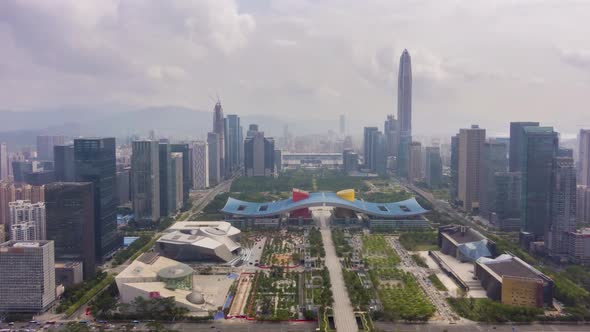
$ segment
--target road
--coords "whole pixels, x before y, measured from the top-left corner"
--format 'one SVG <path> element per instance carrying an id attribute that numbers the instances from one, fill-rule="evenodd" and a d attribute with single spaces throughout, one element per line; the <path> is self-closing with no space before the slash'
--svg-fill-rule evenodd
<path id="1" fill-rule="evenodd" d="M 550 325 L 542 324 L 520 325 L 514 325 L 508 324 L 504 325 L 480 324 L 456 325 L 440 324 L 409 324 L 385 322 L 375 322 L 374 324 L 377 330 L 385 332 L 584 332 L 590 330 L 589 325 Z"/>
<path id="2" fill-rule="evenodd" d="M 344 282 L 340 260 L 336 254 L 332 239 L 331 232 L 326 220 L 330 213 L 329 211 L 317 210 L 313 212 L 314 220 L 319 221 L 325 252 L 325 263 L 329 272 L 333 295 L 334 299 L 333 310 L 335 325 L 338 332 L 357 332 L 358 329 L 354 313 Z"/>
<path id="3" fill-rule="evenodd" d="M 455 321 L 453 312 L 450 308 L 445 298 L 432 284 L 427 278 L 429 274 L 425 268 L 418 266 L 410 255 L 407 250 L 404 249 L 396 238 L 388 237 L 387 239 L 389 243 L 396 251 L 401 260 L 402 264 L 408 271 L 412 273 L 417 281 L 436 308 L 439 314 L 442 318 L 450 323 Z"/>

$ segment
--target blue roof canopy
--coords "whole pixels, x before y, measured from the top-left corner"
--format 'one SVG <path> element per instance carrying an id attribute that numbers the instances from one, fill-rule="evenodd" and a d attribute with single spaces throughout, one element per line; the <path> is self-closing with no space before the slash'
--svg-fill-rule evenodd
<path id="1" fill-rule="evenodd" d="M 374 203 L 356 199 L 353 201 L 346 200 L 339 197 L 333 192 L 314 192 L 309 194 L 309 197 L 295 202 L 291 198 L 277 201 L 261 203 L 248 202 L 235 199 L 230 197 L 221 211 L 226 214 L 254 217 L 263 217 L 277 215 L 304 208 L 324 206 L 328 206 L 344 208 L 374 216 L 389 218 L 394 217 L 406 217 L 424 214 L 428 212 L 417 202 L 415 198 L 411 198 L 403 201 L 387 203 Z"/>

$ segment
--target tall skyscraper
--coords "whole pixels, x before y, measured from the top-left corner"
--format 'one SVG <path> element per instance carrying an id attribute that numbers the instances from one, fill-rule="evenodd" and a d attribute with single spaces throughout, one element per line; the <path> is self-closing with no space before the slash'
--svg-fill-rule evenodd
<path id="1" fill-rule="evenodd" d="M 82 138 L 74 140 L 75 177 L 77 182 L 92 182 L 94 185 L 94 204 L 95 236 L 96 257 L 99 262 L 103 261 L 121 245 L 121 238 L 117 235 L 116 214 L 116 165 L 115 138 Z"/>
<path id="2" fill-rule="evenodd" d="M 9 203 L 10 216 L 10 220 L 9 224 L 10 228 L 11 240 L 19 241 L 23 241 L 46 240 L 46 215 L 45 204 L 42 202 L 32 203 L 28 200 L 18 200 Z"/>
<path id="3" fill-rule="evenodd" d="M 171 144 L 171 152 L 176 153 L 182 153 L 183 178 L 183 184 L 182 188 L 183 192 L 183 199 L 182 206 L 186 205 L 188 202 L 190 189 L 193 185 L 192 178 L 192 174 L 190 165 L 191 163 L 191 159 L 189 149 L 189 144 L 185 143 L 177 143 L 175 144 Z"/>
<path id="4" fill-rule="evenodd" d="M 130 166 L 125 168 L 121 169 L 116 172 L 116 184 L 117 188 L 116 193 L 116 199 L 117 205 L 124 205 L 130 203 L 131 197 L 131 170 Z"/>
<path id="5" fill-rule="evenodd" d="M 508 171 L 508 148 L 506 144 L 494 141 L 484 143 L 483 150 L 482 173 L 480 200 L 480 214 L 489 220 L 491 219 L 491 213 L 496 210 L 496 200 L 495 173 L 504 173 Z"/>
<path id="6" fill-rule="evenodd" d="M 451 202 L 454 203 L 458 202 L 459 180 L 459 136 L 458 134 L 451 137 L 451 146 L 450 175 L 451 181 L 450 190 Z"/>
<path id="7" fill-rule="evenodd" d="M 221 178 L 226 177 L 225 170 L 225 160 L 226 156 L 225 145 L 225 130 L 226 132 L 223 109 L 219 100 L 214 107 L 213 129 L 213 133 L 217 134 L 217 141 L 218 139 L 217 148 L 218 152 L 217 153 L 215 163 L 210 157 L 210 163 L 214 163 L 214 165 L 218 165 L 219 169 L 219 179 L 215 183 L 221 182 Z M 209 142 L 210 151 L 212 144 Z"/>
<path id="8" fill-rule="evenodd" d="M 165 217 L 170 215 L 176 210 L 175 195 L 175 178 L 173 178 L 173 174 L 171 153 L 171 149 L 169 143 L 159 143 L 159 196 L 160 216 Z"/>
<path id="9" fill-rule="evenodd" d="M 134 141 L 132 144 L 132 158 L 131 162 L 132 174 L 132 182 L 133 186 L 132 191 L 134 217 L 136 221 L 142 222 L 153 223 L 158 221 L 160 217 L 160 189 L 159 156 L 159 143 L 156 141 L 146 140 L 144 141 Z"/>
<path id="10" fill-rule="evenodd" d="M 504 172 L 502 173 L 496 173 L 494 176 L 495 208 L 493 212 L 495 212 L 497 220 L 501 222 L 508 219 L 519 220 L 521 219 L 522 203 L 521 205 L 522 176 L 520 172 Z"/>
<path id="11" fill-rule="evenodd" d="M 44 135 L 42 136 L 37 136 L 37 160 L 45 160 L 50 161 L 54 160 L 54 145 L 65 145 L 65 137 L 60 135 Z"/>
<path id="12" fill-rule="evenodd" d="M 581 129 L 579 135 L 579 156 L 578 160 L 580 173 L 579 184 L 585 186 L 590 186 L 590 129 Z"/>
<path id="13" fill-rule="evenodd" d="M 12 161 L 12 169 L 13 179 L 14 183 L 24 183 L 25 181 L 25 174 L 34 172 L 33 171 L 33 165 L 32 161 Z"/>
<path id="14" fill-rule="evenodd" d="M 53 154 L 54 158 L 54 163 L 55 177 L 56 181 L 67 182 L 72 182 L 75 180 L 74 167 L 74 145 L 55 145 Z"/>
<path id="15" fill-rule="evenodd" d="M 274 139 L 264 136 L 264 132 L 258 131 L 251 126 L 248 137 L 244 140 L 245 170 L 245 175 L 249 177 L 266 176 L 273 176 L 275 172 L 275 156 Z"/>
<path id="16" fill-rule="evenodd" d="M 215 186 L 221 182 L 221 167 L 220 163 L 221 159 L 219 157 L 221 153 L 219 134 L 213 132 L 209 132 L 207 137 L 208 153 L 208 167 L 209 183 L 211 186 Z"/>
<path id="17" fill-rule="evenodd" d="M 442 162 L 441 158 L 440 149 L 438 146 L 434 146 L 430 147 L 425 147 L 425 180 L 428 185 L 433 188 L 437 188 L 441 185 L 442 181 Z"/>
<path id="18" fill-rule="evenodd" d="M 531 127 L 538 127 L 540 122 L 510 122 L 510 135 L 509 158 L 509 168 L 510 172 L 517 172 L 521 171 L 522 163 L 522 157 L 524 153 L 523 149 L 524 131 L 524 127 L 530 126 Z"/>
<path id="19" fill-rule="evenodd" d="M 0 141 L 0 181 L 4 180 L 8 180 L 9 172 L 9 167 L 8 158 L 7 147 L 6 143 L 1 143 Z"/>
<path id="20" fill-rule="evenodd" d="M 537 237 L 542 237 L 545 232 L 545 227 L 551 222 L 551 202 L 552 182 L 553 162 L 557 152 L 558 146 L 558 135 L 551 127 L 525 126 L 524 129 L 524 135 L 521 142 L 523 144 L 519 148 L 523 153 L 521 160 L 522 186 L 521 194 L 522 212 L 522 218 L 525 231 L 533 233 Z"/>
<path id="21" fill-rule="evenodd" d="M 371 150 L 372 148 L 371 156 L 372 160 L 371 162 L 374 168 L 374 171 L 381 177 L 387 177 L 387 144 L 385 136 L 382 132 L 378 131 L 373 133 L 372 138 Z"/>
<path id="22" fill-rule="evenodd" d="M 171 153 L 172 167 L 172 183 L 173 201 L 169 204 L 173 207 L 173 211 L 176 211 L 182 208 L 183 204 L 183 158 L 182 153 Z"/>
<path id="23" fill-rule="evenodd" d="M 344 171 L 348 173 L 349 172 L 357 171 L 358 169 L 358 154 L 356 153 L 351 149 L 345 149 L 343 152 L 343 165 Z"/>
<path id="24" fill-rule="evenodd" d="M 205 189 L 209 187 L 209 155 L 208 146 L 207 142 L 200 141 L 196 141 L 191 144 L 191 169 L 193 173 L 192 177 L 193 179 L 193 189 L 198 190 Z"/>
<path id="25" fill-rule="evenodd" d="M 408 177 L 410 159 L 410 146 L 412 142 L 412 86 L 411 57 L 405 48 L 400 58 L 398 77 L 398 95 L 397 99 L 398 105 L 397 111 L 398 125 L 398 134 L 399 138 L 397 140 L 398 144 L 397 159 L 397 172 L 400 177 Z"/>
<path id="26" fill-rule="evenodd" d="M 341 114 L 339 117 L 339 132 L 341 136 L 344 136 L 346 133 L 346 119 L 344 114 Z"/>
<path id="27" fill-rule="evenodd" d="M 81 261 L 83 265 L 84 280 L 88 280 L 94 277 L 96 268 L 95 223 L 94 189 L 92 183 L 88 182 L 83 183 L 73 182 L 56 182 L 45 186 L 46 210 L 46 225 L 47 239 L 54 241 L 55 251 L 55 257 L 57 261 Z"/>
<path id="28" fill-rule="evenodd" d="M 235 172 L 239 168 L 241 163 L 240 156 L 240 146 L 243 144 L 241 140 L 241 129 L 240 120 L 239 116 L 234 114 L 230 114 L 226 116 L 227 130 L 227 137 L 225 137 L 226 151 L 226 167 L 228 174 Z"/>
<path id="29" fill-rule="evenodd" d="M 420 142 L 412 142 L 410 148 L 410 158 L 409 171 L 408 180 L 414 182 L 421 181 L 423 177 L 422 172 L 422 146 Z"/>
<path id="30" fill-rule="evenodd" d="M 386 140 L 387 156 L 397 156 L 398 145 L 399 145 L 398 139 L 398 135 L 397 131 L 398 123 L 393 114 L 387 115 L 387 119 L 384 123 L 384 133 Z"/>
<path id="31" fill-rule="evenodd" d="M 0 244 L 0 312 L 39 313 L 48 310 L 56 298 L 54 250 L 54 241 L 32 241 L 26 242 L 10 241 Z"/>
<path id="32" fill-rule="evenodd" d="M 373 139 L 374 133 L 378 132 L 378 127 L 365 127 L 364 129 L 363 142 L 364 168 L 373 171 L 375 170 L 375 166 L 374 161 L 375 159 L 373 153 L 374 149 L 373 148 Z"/>
<path id="33" fill-rule="evenodd" d="M 573 158 L 565 157 L 559 157 L 554 159 L 553 172 L 553 182 L 551 196 L 551 216 L 550 223 L 546 229 L 545 242 L 551 256 L 566 256 L 568 252 L 568 237 L 570 232 L 575 232 L 576 228 L 576 171 Z"/>
<path id="34" fill-rule="evenodd" d="M 461 129 L 459 134 L 458 151 L 459 156 L 458 163 L 458 199 L 461 203 L 463 209 L 468 212 L 478 211 L 480 206 L 481 178 L 482 166 L 483 148 L 485 141 L 486 133 L 485 129 L 479 128 L 476 124 L 467 129 Z"/>
<path id="35" fill-rule="evenodd" d="M 581 185 L 577 187 L 577 192 L 576 199 L 577 197 L 577 202 L 576 206 L 577 210 L 576 216 L 579 223 L 590 223 L 590 187 Z"/>

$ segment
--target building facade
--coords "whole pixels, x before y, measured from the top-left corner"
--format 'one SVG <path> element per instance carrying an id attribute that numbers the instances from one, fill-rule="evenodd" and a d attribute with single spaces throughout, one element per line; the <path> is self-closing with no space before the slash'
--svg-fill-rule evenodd
<path id="1" fill-rule="evenodd" d="M 93 183 L 89 182 L 82 183 L 72 182 L 56 182 L 46 186 L 46 223 L 47 239 L 54 241 L 55 253 L 55 260 L 60 261 L 77 261 L 82 262 L 83 275 L 85 280 L 91 280 L 95 275 L 96 257 L 95 234 L 95 205 Z"/>
<path id="2" fill-rule="evenodd" d="M 585 186 L 590 186 L 590 129 L 581 129 L 579 135 L 579 149 L 578 153 L 579 173 L 579 184 Z"/>
<path id="3" fill-rule="evenodd" d="M 74 149 L 74 145 L 55 145 L 53 155 L 55 176 L 55 180 L 59 182 L 71 182 L 75 181 Z"/>
<path id="4" fill-rule="evenodd" d="M 172 181 L 174 201 L 174 212 L 182 208 L 184 199 L 183 184 L 183 180 L 184 176 L 183 171 L 183 158 L 181 153 L 171 153 L 172 165 Z"/>
<path id="5" fill-rule="evenodd" d="M 495 174 L 500 173 L 504 173 L 508 171 L 508 156 L 507 145 L 503 143 L 492 141 L 484 143 L 483 149 L 482 174 L 480 198 L 480 215 L 489 220 L 491 219 L 491 214 L 496 211 L 496 189 Z"/>
<path id="6" fill-rule="evenodd" d="M 221 150 L 220 143 L 219 134 L 214 132 L 209 132 L 207 137 L 208 155 L 208 171 L 209 185 L 214 186 L 220 183 L 222 178 L 220 159 Z"/>
<path id="7" fill-rule="evenodd" d="M 173 178 L 173 169 L 171 155 L 171 148 L 169 143 L 159 143 L 159 198 L 160 216 L 165 217 L 173 213 L 176 209 L 176 204 L 175 200 L 176 196 L 175 189 L 175 178 Z"/>
<path id="8" fill-rule="evenodd" d="M 524 127 L 538 127 L 540 123 L 536 122 L 510 122 L 510 135 L 509 158 L 509 168 L 510 172 L 517 172 L 521 171 L 522 165 L 522 156 L 524 152 L 523 150 L 524 132 Z"/>
<path id="9" fill-rule="evenodd" d="M 370 171 L 374 171 L 376 169 L 375 165 L 374 146 L 373 148 L 374 136 L 378 131 L 378 127 L 365 127 L 364 130 L 363 150 L 364 164 L 364 168 Z"/>
<path id="10" fill-rule="evenodd" d="M 258 131 L 251 131 L 249 136 L 245 138 L 244 145 L 245 167 L 245 175 L 249 177 L 266 176 L 275 176 L 275 166 L 274 139 L 264 136 L 264 132 Z"/>
<path id="11" fill-rule="evenodd" d="M 65 145 L 65 137 L 60 135 L 44 135 L 42 136 L 37 136 L 37 159 L 41 160 L 54 161 L 54 146 L 59 145 Z"/>
<path id="12" fill-rule="evenodd" d="M 8 156 L 7 147 L 6 143 L 0 142 L 0 181 L 7 180 L 8 180 L 9 174 L 9 161 Z"/>
<path id="13" fill-rule="evenodd" d="M 458 151 L 459 156 L 458 163 L 458 199 L 461 203 L 462 208 L 468 212 L 478 211 L 480 207 L 480 194 L 481 190 L 483 149 L 486 136 L 486 130 L 481 128 L 474 124 L 471 128 L 465 129 L 461 129 L 459 134 Z"/>
<path id="14" fill-rule="evenodd" d="M 183 185 L 182 183 L 183 197 L 182 206 L 185 206 L 188 202 L 190 189 L 193 187 L 193 182 L 191 168 L 191 155 L 189 145 L 188 143 L 176 143 L 171 145 L 171 152 L 176 153 L 182 153 L 182 163 Z"/>
<path id="15" fill-rule="evenodd" d="M 20 241 L 25 241 L 46 240 L 46 212 L 44 202 L 32 203 L 28 200 L 17 200 L 8 204 L 10 212 L 10 219 L 9 223 L 11 240 Z"/>
<path id="16" fill-rule="evenodd" d="M 83 138 L 74 140 L 75 172 L 77 182 L 92 182 L 94 185 L 94 199 L 95 243 L 97 260 L 101 262 L 110 256 L 115 250 L 121 246 L 122 242 L 117 233 L 116 216 L 116 208 L 117 204 L 116 197 L 116 149 L 115 138 Z"/>
<path id="17" fill-rule="evenodd" d="M 225 137 L 226 151 L 226 167 L 229 175 L 230 174 L 236 171 L 240 168 L 242 158 L 241 154 L 242 138 L 242 128 L 240 124 L 240 117 L 234 114 L 230 114 L 226 116 L 227 137 Z"/>
<path id="18" fill-rule="evenodd" d="M 425 180 L 428 185 L 433 188 L 438 188 L 442 183 L 442 162 L 441 158 L 440 149 L 437 145 L 432 147 L 425 147 Z"/>
<path id="19" fill-rule="evenodd" d="M 133 186 L 132 191 L 134 216 L 136 221 L 153 223 L 158 221 L 160 217 L 160 193 L 159 150 L 159 142 L 148 140 L 146 141 L 133 141 L 132 146 L 133 151 L 131 163 L 132 173 L 132 182 Z"/>
<path id="20" fill-rule="evenodd" d="M 210 163 L 216 164 L 219 169 L 219 178 L 215 182 L 216 184 L 221 182 L 221 179 L 225 177 L 225 161 L 226 157 L 225 142 L 225 134 L 226 130 L 223 109 L 219 100 L 214 107 L 213 122 L 213 133 L 217 134 L 216 138 L 217 138 L 215 160 L 210 159 Z M 209 142 L 209 138 L 208 137 L 208 142 L 211 149 L 213 143 Z"/>
<path id="21" fill-rule="evenodd" d="M 553 176 L 553 180 L 551 196 L 551 219 L 546 230 L 545 239 L 545 244 L 551 256 L 564 257 L 568 255 L 568 237 L 571 232 L 575 232 L 576 228 L 576 171 L 573 158 L 564 157 L 554 159 Z"/>
<path id="22" fill-rule="evenodd" d="M 191 148 L 191 166 L 193 182 L 193 189 L 197 190 L 201 190 L 209 187 L 209 160 L 208 143 L 201 141 L 197 141 L 192 143 Z"/>
<path id="23" fill-rule="evenodd" d="M 37 313 L 45 312 L 54 302 L 56 298 L 54 251 L 53 241 L 32 241 L 26 242 L 11 241 L 0 244 L 0 312 Z"/>

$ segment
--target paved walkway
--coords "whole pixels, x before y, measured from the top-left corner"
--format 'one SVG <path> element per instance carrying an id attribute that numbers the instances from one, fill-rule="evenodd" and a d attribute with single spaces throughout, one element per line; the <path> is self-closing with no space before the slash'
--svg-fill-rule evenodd
<path id="1" fill-rule="evenodd" d="M 329 272 L 334 301 L 333 308 L 334 318 L 337 332 L 358 332 L 358 329 L 352 306 L 349 299 L 345 284 L 343 279 L 342 270 L 339 259 L 336 254 L 331 235 L 331 231 L 327 224 L 326 219 L 331 213 L 327 211 L 314 211 L 314 217 L 319 218 L 322 237 L 326 255 L 325 262 Z"/>

